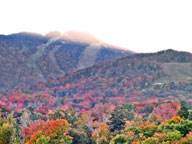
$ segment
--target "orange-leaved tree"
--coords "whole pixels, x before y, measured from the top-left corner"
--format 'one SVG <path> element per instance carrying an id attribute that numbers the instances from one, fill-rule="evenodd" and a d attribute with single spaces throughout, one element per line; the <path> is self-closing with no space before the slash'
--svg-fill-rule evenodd
<path id="1" fill-rule="evenodd" d="M 40 122 L 35 124 L 31 124 L 29 127 L 24 129 L 24 136 L 26 144 L 53 144 L 51 143 L 58 144 L 62 143 L 65 144 L 71 144 L 72 142 L 72 138 L 73 137 L 69 136 L 68 131 L 70 129 L 70 125 L 66 120 L 62 119 L 58 119 L 56 120 L 51 120 L 46 122 L 44 121 L 40 121 Z"/>

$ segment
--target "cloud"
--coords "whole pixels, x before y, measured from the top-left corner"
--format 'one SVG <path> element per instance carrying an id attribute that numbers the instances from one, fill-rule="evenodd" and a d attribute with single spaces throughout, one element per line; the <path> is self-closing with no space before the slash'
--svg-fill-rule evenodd
<path id="1" fill-rule="evenodd" d="M 87 43 L 91 46 L 103 46 L 112 48 L 117 49 L 119 49 L 128 50 L 128 49 L 117 46 L 116 46 L 106 43 L 93 35 L 87 32 L 75 31 L 71 31 L 73 30 L 66 32 L 65 33 L 61 33 L 57 31 L 53 31 L 48 33 L 47 35 L 46 33 L 46 36 L 52 38 L 56 40 L 58 39 L 63 40 L 61 39 L 66 40 L 77 42 L 86 43 Z"/>

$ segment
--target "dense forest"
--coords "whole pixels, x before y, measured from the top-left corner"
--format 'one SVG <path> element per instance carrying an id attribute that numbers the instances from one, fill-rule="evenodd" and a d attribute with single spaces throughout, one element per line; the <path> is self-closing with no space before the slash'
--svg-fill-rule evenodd
<path id="1" fill-rule="evenodd" d="M 96 106 L 91 110 L 87 111 L 79 112 L 74 108 L 71 107 L 56 109 L 45 114 L 42 114 L 32 109 L 25 109 L 20 112 L 16 111 L 10 111 L 1 107 L 0 129 L 0 144 L 18 144 L 22 143 L 31 144 L 110 144 L 160 144 L 158 143 L 167 144 L 190 144 L 192 141 L 192 103 L 188 102 L 177 102 L 166 101 L 162 102 L 154 101 L 150 102 L 134 103 L 125 103 L 120 106 L 116 106 L 100 104 Z"/>
<path id="2" fill-rule="evenodd" d="M 192 64 L 192 53 L 180 52 L 172 50 L 166 50 L 155 53 L 143 54 L 137 54 L 123 58 L 99 64 L 67 74 L 57 78 L 50 78 L 46 81 L 41 82 L 16 89 L 0 90 L 0 107 L 1 111 L 0 124 L 0 143 L 3 144 L 91 144 L 189 144 L 192 142 Z M 44 76 L 49 69 L 45 64 Z M 61 54 L 56 52 L 55 54 Z"/>
<path id="3" fill-rule="evenodd" d="M 100 63 L 110 61 L 127 56 L 132 55 L 133 52 L 126 50 L 120 49 L 113 47 L 103 45 L 95 46 L 90 45 L 90 43 L 85 43 L 74 41 L 67 40 L 61 37 L 51 37 L 38 34 L 30 33 L 15 33 L 17 34 L 4 35 L 0 35 L 0 72 L 0 89 L 14 89 L 32 85 L 42 81 L 46 81 L 50 78 L 56 78 L 68 73 L 77 71 L 77 70 L 91 66 Z"/>

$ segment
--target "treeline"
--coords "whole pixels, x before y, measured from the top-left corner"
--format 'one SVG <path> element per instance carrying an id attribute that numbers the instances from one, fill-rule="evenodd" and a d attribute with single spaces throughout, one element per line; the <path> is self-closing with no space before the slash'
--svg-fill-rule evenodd
<path id="1" fill-rule="evenodd" d="M 97 106 L 92 110 L 79 112 L 74 108 L 70 107 L 50 111 L 45 115 L 33 111 L 33 109 L 26 109 L 21 112 L 5 110 L 7 109 L 1 107 L 0 130 L 0 144 L 19 144 L 23 143 L 28 144 L 160 144 L 158 143 L 167 144 L 190 144 L 192 141 L 192 104 L 187 102 L 177 102 L 165 101 L 163 102 L 158 102 L 128 103 L 118 106 L 103 105 L 101 104 Z"/>

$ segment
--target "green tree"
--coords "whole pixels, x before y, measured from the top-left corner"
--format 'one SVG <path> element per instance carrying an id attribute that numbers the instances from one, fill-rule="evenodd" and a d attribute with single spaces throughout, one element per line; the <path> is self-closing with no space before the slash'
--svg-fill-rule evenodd
<path id="1" fill-rule="evenodd" d="M 65 119 L 70 123 L 73 125 L 77 120 L 78 120 L 79 116 L 78 112 L 76 111 L 77 110 L 71 107 L 67 108 L 69 109 L 63 110 L 59 109 L 57 110 L 53 113 L 48 115 L 49 119 L 52 120 L 61 119 Z"/>
<path id="2" fill-rule="evenodd" d="M 188 119 L 191 120 L 192 120 L 192 110 L 187 111 L 189 112 Z"/>
<path id="3" fill-rule="evenodd" d="M 186 106 L 182 106 L 180 110 L 178 111 L 178 115 L 181 117 L 183 117 L 187 119 L 189 115 L 189 114 L 188 110 Z"/>
<path id="4" fill-rule="evenodd" d="M 90 129 L 86 126 L 83 127 L 85 128 L 72 128 L 69 132 L 70 136 L 74 137 L 73 138 L 73 140 L 72 144 L 94 144 L 93 139 L 92 141 L 91 133 Z"/>
<path id="5" fill-rule="evenodd" d="M 146 139 L 145 139 L 143 143 L 144 144 L 158 144 L 158 139 L 156 138 L 151 137 Z"/>
<path id="6" fill-rule="evenodd" d="M 106 123 L 109 125 L 110 129 L 110 131 L 116 133 L 121 133 L 119 132 L 125 128 L 125 122 L 123 113 L 121 109 L 120 108 L 116 108 L 112 113 L 110 119 L 109 117 L 109 122 Z"/>
<path id="7" fill-rule="evenodd" d="M 171 131 L 167 133 L 165 137 L 166 139 L 166 141 L 170 142 L 181 139 L 183 135 L 178 131 L 176 129 L 175 131 Z"/>
<path id="8" fill-rule="evenodd" d="M 124 135 L 119 135 L 115 136 L 112 140 L 112 144 L 126 144 L 126 139 Z"/>
<path id="9" fill-rule="evenodd" d="M 69 132 L 70 136 L 74 137 L 73 138 L 73 143 L 71 144 L 93 144 L 94 142 L 93 143 L 92 133 L 93 129 L 92 125 L 93 119 L 89 113 L 82 113 L 80 118 L 78 120 L 73 126 L 71 130 Z"/>
<path id="10" fill-rule="evenodd" d="M 13 126 L 7 123 L 3 123 L 0 127 L 0 144 L 10 144 L 12 140 L 12 135 L 13 137 L 14 131 Z"/>
<path id="11" fill-rule="evenodd" d="M 129 103 L 126 103 L 122 105 L 121 108 L 122 109 L 127 109 L 129 111 L 133 111 L 134 109 L 134 105 L 133 105 Z"/>
<path id="12" fill-rule="evenodd" d="M 47 136 L 47 137 L 43 135 L 42 135 L 36 140 L 36 144 L 50 144 L 50 137 Z"/>
<path id="13" fill-rule="evenodd" d="M 141 126 L 141 133 L 146 137 L 152 137 L 156 131 L 157 129 L 157 127 L 154 123 L 146 122 Z"/>
<path id="14" fill-rule="evenodd" d="M 180 132 L 183 136 L 186 136 L 191 130 L 192 132 L 192 122 L 188 120 L 180 120 L 179 122 L 175 122 L 173 121 L 170 123 L 163 123 L 158 127 L 158 131 L 161 132 L 166 133 L 171 132 L 176 130 Z"/>
<path id="15" fill-rule="evenodd" d="M 8 114 L 7 119 L 5 118 L 0 117 L 0 140 L 0 144 L 10 144 L 14 143 L 15 144 L 20 144 L 21 142 L 21 130 L 20 126 L 15 122 L 17 121 L 13 118 L 12 114 Z M 1 110 L 0 112 L 0 116 L 1 116 Z"/>
<path id="16" fill-rule="evenodd" d="M 122 113 L 123 113 L 123 117 L 127 120 L 133 120 L 134 118 L 134 106 L 132 104 L 126 103 L 127 104 L 123 104 L 121 107 Z"/>

